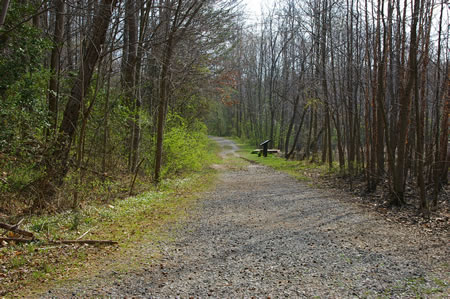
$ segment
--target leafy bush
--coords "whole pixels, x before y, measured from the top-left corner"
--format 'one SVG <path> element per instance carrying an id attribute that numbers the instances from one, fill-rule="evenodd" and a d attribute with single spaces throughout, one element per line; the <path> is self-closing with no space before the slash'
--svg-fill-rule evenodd
<path id="1" fill-rule="evenodd" d="M 43 36 L 42 31 L 22 20 L 34 12 L 36 8 L 28 1 L 11 1 L 5 24 L 0 30 L 0 173 L 1 177 L 0 188 L 0 206 L 3 201 L 8 202 L 10 195 L 5 193 L 20 191 L 32 181 L 41 175 L 41 170 L 38 165 L 45 147 L 46 131 L 48 127 L 47 89 L 50 73 L 43 65 L 47 52 L 51 47 L 50 41 Z"/>
<path id="2" fill-rule="evenodd" d="M 206 127 L 203 123 L 195 122 L 188 126 L 183 118 L 176 114 L 170 114 L 168 117 L 165 137 L 164 142 L 164 166 L 162 172 L 162 176 L 169 176 L 173 174 L 178 174 L 187 171 L 195 171 L 201 169 L 201 168 L 208 156 L 208 140 Z"/>

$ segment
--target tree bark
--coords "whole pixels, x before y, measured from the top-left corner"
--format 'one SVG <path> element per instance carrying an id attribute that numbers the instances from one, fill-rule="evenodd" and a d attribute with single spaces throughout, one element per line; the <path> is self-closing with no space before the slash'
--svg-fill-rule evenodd
<path id="1" fill-rule="evenodd" d="M 2 7 L 0 15 L 0 29 L 3 26 L 6 19 L 6 16 L 8 11 L 10 0 L 3 0 L 2 3 Z"/>
<path id="2" fill-rule="evenodd" d="M 137 28 L 136 8 L 134 0 L 127 0 L 125 6 L 125 20 L 128 42 L 125 46 L 128 49 L 123 53 L 125 54 L 124 77 L 123 81 L 125 90 L 126 104 L 129 108 L 131 114 L 128 118 L 128 129 L 130 133 L 129 135 L 127 144 L 129 149 L 128 166 L 130 172 L 134 172 L 138 159 L 139 137 L 140 133 L 139 126 L 139 112 L 140 104 L 137 99 L 136 94 L 136 76 L 137 54 L 138 31 Z"/>
<path id="3" fill-rule="evenodd" d="M 427 213 L 428 207 L 426 195 L 424 176 L 425 169 L 424 165 L 425 155 L 425 133 L 424 129 L 425 123 L 425 116 L 426 104 L 425 100 L 426 80 L 426 74 L 428 70 L 428 65 L 429 59 L 428 59 L 430 36 L 431 26 L 432 8 L 428 15 L 428 18 L 423 18 L 425 22 L 421 27 L 425 29 L 425 35 L 424 44 L 422 48 L 422 65 L 420 85 L 419 84 L 419 75 L 417 72 L 415 80 L 416 81 L 414 93 L 416 117 L 416 130 L 417 146 L 416 150 L 417 160 L 417 186 L 419 190 L 419 205 L 420 209 L 423 213 Z M 421 16 L 423 13 L 424 5 L 421 6 Z M 427 6 L 427 11 L 429 8 L 429 2 Z M 420 89 L 420 96 L 419 93 L 419 87 Z"/>
<path id="4" fill-rule="evenodd" d="M 293 113 L 291 119 L 289 123 L 285 141 L 284 150 L 285 148 L 285 158 L 288 159 L 289 159 L 288 151 L 290 139 L 290 135 L 291 135 L 295 120 L 297 115 L 298 105 L 299 100 L 300 96 L 298 95 L 297 95 L 294 100 L 293 107 Z"/>
<path id="5" fill-rule="evenodd" d="M 395 205 L 401 205 L 405 203 L 404 197 L 405 177 L 405 165 L 407 158 L 407 153 L 406 149 L 409 125 L 409 121 L 411 108 L 411 96 L 417 72 L 417 29 L 418 15 L 420 4 L 420 0 L 415 0 L 412 19 L 410 49 L 408 63 L 407 80 L 406 85 L 399 99 L 399 121 L 398 126 L 399 130 L 398 141 L 397 162 L 394 171 L 394 182 L 392 198 L 392 203 Z"/>
<path id="6" fill-rule="evenodd" d="M 23 230 L 18 228 L 19 225 L 10 225 L 6 223 L 0 223 L 0 228 L 5 229 L 5 230 L 15 232 L 24 236 L 34 239 L 34 234 L 31 232 Z"/>
<path id="7" fill-rule="evenodd" d="M 165 53 L 160 77 L 160 91 L 157 120 L 157 135 L 156 146 L 155 169 L 155 173 L 154 177 L 155 183 L 159 183 L 161 178 L 160 178 L 162 163 L 163 142 L 164 132 L 164 126 L 166 114 L 166 106 L 168 102 L 169 74 L 169 64 L 172 56 L 173 48 L 173 37 L 169 36 L 164 52 Z"/>
<path id="8" fill-rule="evenodd" d="M 325 141 L 323 146 L 324 148 L 323 150 L 327 152 L 327 160 L 330 168 L 332 168 L 333 158 L 332 160 L 331 132 L 330 108 L 329 104 L 328 85 L 326 67 L 326 52 L 327 32 L 327 22 L 328 4 L 328 0 L 324 0 L 324 5 L 322 15 L 322 25 L 321 48 L 321 56 L 322 78 L 322 84 L 324 96 L 325 116 Z"/>
<path id="9" fill-rule="evenodd" d="M 450 160 L 448 149 L 449 120 L 450 108 L 450 74 L 447 74 L 447 95 L 446 100 L 444 105 L 443 114 L 441 122 L 441 126 L 440 147 L 440 151 L 439 172 L 439 179 L 441 186 L 448 183 L 448 171 Z"/>
<path id="10" fill-rule="evenodd" d="M 302 113 L 299 125 L 297 129 L 297 130 L 292 147 L 288 154 L 285 156 L 286 160 L 288 160 L 294 151 L 296 147 L 300 134 L 303 124 L 305 116 L 308 110 L 307 106 L 303 108 L 303 113 Z M 287 147 L 286 150 L 287 152 Z"/>
<path id="11" fill-rule="evenodd" d="M 439 131 L 440 125 L 439 121 L 440 119 L 440 114 L 441 90 L 440 86 L 441 76 L 441 72 L 439 67 L 441 64 L 441 48 L 442 24 L 443 20 L 444 8 L 446 5 L 442 1 L 441 6 L 438 34 L 437 48 L 437 62 L 436 81 L 435 112 L 435 144 L 436 147 L 434 155 L 433 179 L 434 183 L 432 206 L 437 208 L 438 200 L 438 196 L 441 188 L 440 169 L 440 150 L 441 152 Z M 444 79 L 444 87 L 447 86 Z M 445 95 L 445 91 L 443 94 Z"/>
<path id="12" fill-rule="evenodd" d="M 58 107 L 59 89 L 58 87 L 59 83 L 60 61 L 60 55 L 62 47 L 64 32 L 65 0 L 55 0 L 54 4 L 56 12 L 56 17 L 54 31 L 53 44 L 53 48 L 51 53 L 50 66 L 51 76 L 49 82 L 49 91 L 48 96 L 50 119 L 50 123 L 51 135 L 53 135 L 56 131 L 58 119 Z"/>

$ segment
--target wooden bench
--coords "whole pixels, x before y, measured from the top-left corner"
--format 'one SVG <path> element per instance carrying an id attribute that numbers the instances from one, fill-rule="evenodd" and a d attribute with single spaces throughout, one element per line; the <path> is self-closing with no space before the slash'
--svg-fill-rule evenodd
<path id="1" fill-rule="evenodd" d="M 261 143 L 260 146 L 262 146 L 262 149 L 256 149 L 251 152 L 253 154 L 258 154 L 259 158 L 262 155 L 267 158 L 267 154 L 275 154 L 281 152 L 277 149 L 268 149 L 268 145 L 271 140 L 269 139 L 270 140 L 266 140 Z"/>
<path id="2" fill-rule="evenodd" d="M 280 153 L 280 150 L 278 149 L 268 149 L 267 152 L 269 154 L 276 154 Z M 251 154 L 258 154 L 264 150 L 261 149 L 256 149 L 252 151 Z"/>

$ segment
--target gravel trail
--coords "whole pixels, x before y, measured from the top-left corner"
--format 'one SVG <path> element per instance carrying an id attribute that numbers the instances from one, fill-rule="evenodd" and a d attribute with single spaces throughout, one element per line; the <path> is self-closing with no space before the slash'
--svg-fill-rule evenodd
<path id="1" fill-rule="evenodd" d="M 203 194 L 201 207 L 185 226 L 176 232 L 176 241 L 160 246 L 164 256 L 156 263 L 151 263 L 125 273 L 106 272 L 96 278 L 49 291 L 42 297 L 91 297 L 96 296 L 157 298 L 182 297 L 248 298 L 252 297 L 265 298 L 269 297 L 310 298 L 316 296 L 323 298 L 385 297 L 390 298 L 409 298 L 421 294 L 425 297 L 448 298 L 449 249 L 445 238 L 426 235 L 416 228 L 391 223 L 342 198 L 347 195 L 335 191 L 317 190 L 284 174 L 258 164 L 250 164 L 246 167 L 222 169 L 216 190 Z M 235 156 L 237 147 L 234 143 L 222 138 L 215 139 L 225 149 L 223 156 Z"/>

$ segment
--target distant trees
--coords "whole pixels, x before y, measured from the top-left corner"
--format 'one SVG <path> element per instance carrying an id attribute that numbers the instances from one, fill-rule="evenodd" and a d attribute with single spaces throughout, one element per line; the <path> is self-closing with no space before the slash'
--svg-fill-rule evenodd
<path id="1" fill-rule="evenodd" d="M 389 185 L 391 204 L 401 205 L 405 203 L 406 185 L 414 181 L 419 198 L 418 205 L 423 212 L 437 203 L 437 194 L 447 180 L 449 162 L 448 153 L 448 89 L 449 83 L 448 18 L 447 3 L 432 0 L 396 1 L 351 0 L 341 1 L 317 0 L 283 0 L 263 17 L 260 24 L 240 32 L 239 43 L 233 54 L 236 67 L 238 92 L 233 94 L 232 107 L 223 107 L 233 113 L 220 112 L 234 126 L 225 133 L 243 132 L 244 136 L 256 143 L 267 138 L 285 152 L 285 157 L 327 162 L 330 168 L 335 167 L 333 161 L 337 160 L 341 172 L 351 177 L 362 174 L 367 182 L 367 191 L 374 191 L 381 183 Z"/>

